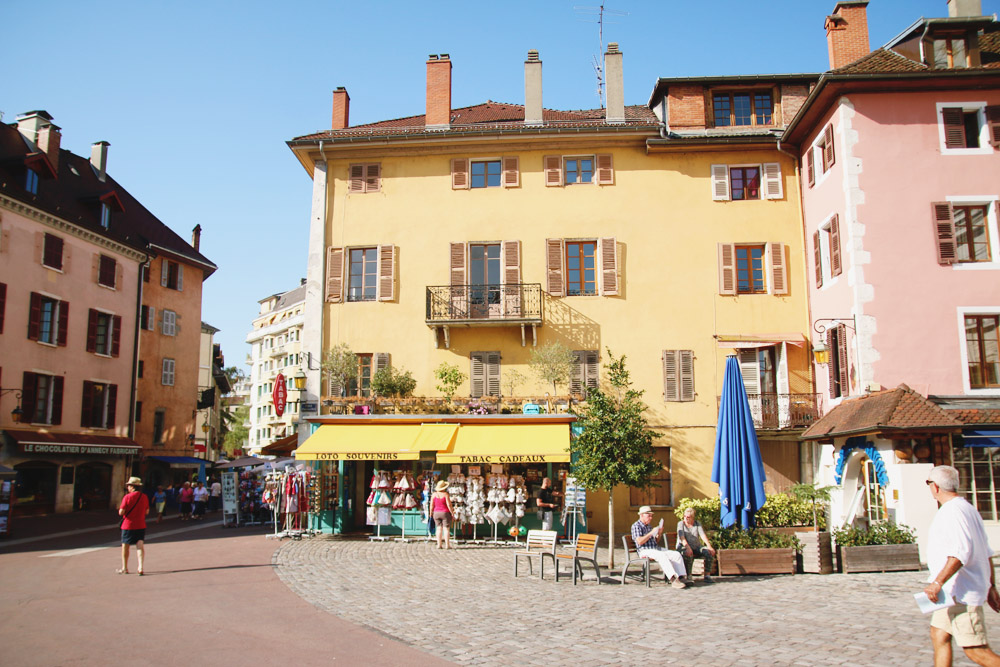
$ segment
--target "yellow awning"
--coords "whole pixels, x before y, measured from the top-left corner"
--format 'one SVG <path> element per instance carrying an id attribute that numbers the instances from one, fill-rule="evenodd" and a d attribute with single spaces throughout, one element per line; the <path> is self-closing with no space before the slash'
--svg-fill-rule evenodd
<path id="1" fill-rule="evenodd" d="M 412 450 L 418 452 L 440 452 L 450 449 L 453 444 L 459 425 L 446 423 L 444 424 L 424 424 L 419 427 L 420 429 L 415 440 L 411 446 Z"/>
<path id="2" fill-rule="evenodd" d="M 300 460 L 319 460 L 324 461 L 349 460 L 373 460 L 378 461 L 419 460 L 420 450 L 412 448 L 424 426 L 417 424 L 395 425 L 355 425 L 323 425 L 304 442 L 295 452 L 295 459 Z"/>
<path id="3" fill-rule="evenodd" d="M 477 464 L 570 462 L 569 446 L 570 438 L 569 424 L 479 425 L 463 424 L 458 431 L 453 445 L 449 450 L 439 452 L 436 458 L 438 463 L 470 463 Z"/>

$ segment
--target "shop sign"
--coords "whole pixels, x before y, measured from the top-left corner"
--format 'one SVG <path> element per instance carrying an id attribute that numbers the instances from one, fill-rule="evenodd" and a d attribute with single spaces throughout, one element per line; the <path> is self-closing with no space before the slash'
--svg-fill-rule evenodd
<path id="1" fill-rule="evenodd" d="M 206 445 L 204 444 L 199 444 L 197 443 L 193 445 L 193 450 L 195 453 L 202 452 L 202 453 L 206 452 Z"/>
<path id="2" fill-rule="evenodd" d="M 126 456 L 136 454 L 139 448 L 125 446 L 103 445 L 50 444 L 42 443 L 21 443 L 21 451 L 26 454 L 64 454 L 110 456 Z"/>
<path id="3" fill-rule="evenodd" d="M 537 463 L 558 462 L 557 459 L 566 459 L 566 456 L 532 455 L 443 455 L 438 456 L 439 462 L 446 462 L 450 463 L 457 462 L 460 464 L 492 464 L 519 463 Z"/>
<path id="4" fill-rule="evenodd" d="M 315 402 L 301 402 L 301 413 L 316 413 L 318 410 L 318 404 Z"/>
<path id="5" fill-rule="evenodd" d="M 287 394 L 287 390 L 284 375 L 279 372 L 276 377 L 272 395 L 274 410 L 277 417 L 281 417 L 285 411 Z"/>
<path id="6" fill-rule="evenodd" d="M 395 452 L 389 453 L 355 453 L 333 452 L 327 452 L 325 453 L 317 453 L 310 457 L 316 460 L 344 460 L 348 461 L 357 460 L 367 460 L 382 461 L 401 460 L 401 455 Z"/>

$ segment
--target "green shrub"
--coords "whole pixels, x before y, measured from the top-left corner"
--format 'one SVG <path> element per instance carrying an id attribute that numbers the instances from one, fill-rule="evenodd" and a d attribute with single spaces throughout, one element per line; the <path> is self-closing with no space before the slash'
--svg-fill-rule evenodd
<path id="1" fill-rule="evenodd" d="M 862 546 L 900 544 L 912 544 L 916 542 L 915 529 L 903 524 L 897 524 L 891 520 L 876 521 L 868 528 L 852 526 L 848 528 L 837 529 L 833 530 L 833 538 L 835 543 L 840 546 Z"/>
<path id="2" fill-rule="evenodd" d="M 811 502 L 796 499 L 782 493 L 768 495 L 765 504 L 756 515 L 758 527 L 768 527 L 812 526 L 813 516 Z M 697 512 L 697 519 L 707 531 L 720 528 L 720 515 L 721 503 L 718 497 L 701 499 L 683 498 L 676 503 L 675 514 L 680 521 L 683 517 L 684 511 L 689 507 L 694 507 Z M 820 530 L 826 529 L 826 515 L 818 515 Z"/>
<path id="3" fill-rule="evenodd" d="M 718 496 L 711 498 L 703 498 L 699 499 L 687 498 L 683 498 L 678 501 L 674 511 L 678 521 L 683 519 L 684 511 L 689 507 L 695 508 L 696 512 L 696 518 L 701 524 L 706 531 L 717 530 L 720 526 L 720 517 L 721 503 Z"/>
<path id="4" fill-rule="evenodd" d="M 753 529 L 744 532 L 740 526 L 732 526 L 727 528 L 717 530 L 710 537 L 713 547 L 717 549 L 751 549 L 774 548 L 794 548 L 800 551 L 801 545 L 795 536 L 777 532 Z"/>

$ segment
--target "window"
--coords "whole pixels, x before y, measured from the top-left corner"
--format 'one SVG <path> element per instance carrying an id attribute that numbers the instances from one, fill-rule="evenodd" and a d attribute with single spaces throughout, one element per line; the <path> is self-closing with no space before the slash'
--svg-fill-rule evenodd
<path id="1" fill-rule="evenodd" d="M 719 293 L 723 295 L 754 294 L 770 293 L 776 295 L 788 295 L 786 247 L 780 243 L 768 243 L 766 244 L 718 244 L 719 262 Z"/>
<path id="2" fill-rule="evenodd" d="M 87 351 L 100 355 L 116 357 L 119 355 L 121 327 L 121 317 L 92 309 L 90 309 L 88 318 Z"/>
<path id="3" fill-rule="evenodd" d="M 592 156 L 581 157 L 565 158 L 564 163 L 564 182 L 568 185 L 572 184 L 591 183 L 593 179 L 593 172 L 594 160 Z"/>
<path id="4" fill-rule="evenodd" d="M 651 478 L 652 485 L 647 488 L 630 487 L 630 505 L 635 506 L 649 505 L 651 506 L 668 507 L 673 506 L 671 472 L 671 447 L 654 447 L 654 453 L 661 466 L 660 471 Z"/>
<path id="5" fill-rule="evenodd" d="M 43 343 L 61 346 L 66 346 L 68 326 L 68 302 L 62 301 L 36 293 L 31 293 L 29 301 L 29 315 L 28 338 Z"/>
<path id="6" fill-rule="evenodd" d="M 946 39 L 933 39 L 933 69 L 943 69 L 964 68 L 969 67 L 967 56 L 966 40 L 963 38 L 950 38 Z"/>
<path id="7" fill-rule="evenodd" d="M 985 205 L 977 206 L 953 205 L 952 212 L 955 232 L 956 262 L 969 262 L 990 261 L 990 245 L 987 231 L 988 209 Z"/>
<path id="8" fill-rule="evenodd" d="M 349 193 L 368 193 L 380 191 L 380 163 L 367 163 L 365 164 L 351 164 L 349 167 Z"/>
<path id="9" fill-rule="evenodd" d="M 144 362 L 143 360 L 139 360 L 137 366 L 137 375 L 138 379 L 143 377 L 144 367 Z"/>
<path id="10" fill-rule="evenodd" d="M 152 441 L 154 445 L 164 445 L 165 409 L 159 407 L 154 413 Z"/>
<path id="11" fill-rule="evenodd" d="M 816 288 L 822 287 L 826 279 L 831 279 L 842 273 L 842 264 L 840 244 L 839 215 L 835 214 L 813 234 L 813 238 Z"/>
<path id="12" fill-rule="evenodd" d="M 25 188 L 29 194 L 37 194 L 39 178 L 38 174 L 33 168 L 27 168 L 26 173 L 26 181 Z"/>
<path id="13" fill-rule="evenodd" d="M 581 242 L 566 242 L 566 269 L 567 295 L 572 296 L 597 294 L 596 268 L 596 241 L 585 241 Z"/>
<path id="14" fill-rule="evenodd" d="M 598 387 L 599 369 L 599 352 L 595 350 L 577 350 L 572 352 L 574 357 L 570 381 L 570 393 L 585 396 L 589 390 Z"/>
<path id="15" fill-rule="evenodd" d="M 747 294 L 766 293 L 764 278 L 764 257 L 765 249 L 763 245 L 735 245 L 737 294 Z"/>
<path id="16" fill-rule="evenodd" d="M 141 422 L 142 414 L 142 402 L 138 400 L 135 404 L 135 409 L 134 413 L 135 417 L 135 423 Z"/>
<path id="17" fill-rule="evenodd" d="M 500 366 L 501 356 L 499 351 L 491 351 L 489 352 L 471 352 L 470 357 L 471 366 L 470 381 L 470 396 L 475 398 L 486 395 L 491 396 L 500 396 Z"/>
<path id="18" fill-rule="evenodd" d="M 170 336 L 175 336 L 177 332 L 177 319 L 176 312 L 165 308 L 162 312 L 162 322 L 161 331 L 163 335 Z"/>
<path id="19" fill-rule="evenodd" d="M 618 259 L 616 238 L 612 237 L 604 238 L 580 240 L 546 239 L 546 288 L 550 296 L 568 296 L 589 295 L 618 296 Z"/>
<path id="20" fill-rule="evenodd" d="M 173 386 L 175 381 L 175 359 L 164 358 L 162 362 L 161 380 L 161 384 L 167 386 Z"/>
<path id="21" fill-rule="evenodd" d="M 714 123 L 716 127 L 733 126 L 744 126 L 771 125 L 773 121 L 773 105 L 772 96 L 769 91 L 747 92 L 725 92 L 713 94 L 713 101 Z"/>
<path id="22" fill-rule="evenodd" d="M 144 305 L 141 306 L 140 321 L 140 328 L 144 330 L 148 330 L 152 331 L 154 329 L 155 319 L 155 307 Z"/>
<path id="23" fill-rule="evenodd" d="M 1000 451 L 997 447 L 966 446 L 962 447 L 954 446 L 952 450 L 952 459 L 950 463 L 959 471 L 960 484 L 958 493 L 965 496 L 969 503 L 975 507 L 985 521 L 998 521 L 998 506 L 1000 506 L 1000 457 Z"/>
<path id="24" fill-rule="evenodd" d="M 110 206 L 106 203 L 101 202 L 100 220 L 101 228 L 108 229 L 110 225 L 111 210 Z"/>
<path id="25" fill-rule="evenodd" d="M 1000 315 L 966 315 L 964 319 L 970 389 L 1000 388 Z"/>
<path id="26" fill-rule="evenodd" d="M 997 246 L 997 218 L 1000 213 L 1000 203 L 989 204 L 978 202 L 956 201 L 932 202 L 932 218 L 938 263 L 942 265 L 984 263 L 995 261 Z"/>
<path id="27" fill-rule="evenodd" d="M 64 244 L 62 238 L 46 233 L 45 232 L 43 243 L 42 263 L 47 267 L 59 270 L 63 270 L 63 250 Z"/>
<path id="28" fill-rule="evenodd" d="M 81 427 L 90 428 L 113 428 L 115 423 L 117 396 L 117 386 L 112 384 L 88 381 L 84 381 L 83 388 L 81 419 Z"/>
<path id="29" fill-rule="evenodd" d="M 353 248 L 349 250 L 349 270 L 348 301 L 354 302 L 359 301 L 376 301 L 376 296 L 378 272 L 377 247 L 369 248 Z"/>
<path id="30" fill-rule="evenodd" d="M 519 158 L 515 156 L 506 156 L 501 158 L 482 158 L 478 159 L 456 158 L 451 160 L 451 171 L 452 189 L 478 189 L 496 187 L 510 188 L 519 186 Z"/>
<path id="31" fill-rule="evenodd" d="M 471 180 L 470 187 L 474 189 L 478 188 L 495 187 L 500 187 L 501 183 L 501 161 L 499 160 L 479 161 L 471 161 Z"/>
<path id="32" fill-rule="evenodd" d="M 989 106 L 984 102 L 968 102 L 964 103 L 937 103 L 939 137 L 942 154 L 991 154 L 996 147 L 1000 147 L 1000 105 Z"/>
<path id="33" fill-rule="evenodd" d="M 357 354 L 358 366 L 356 372 L 356 378 L 350 380 L 348 384 L 347 391 L 347 396 L 364 397 L 371 397 L 370 387 L 371 377 L 373 373 L 373 354 L 369 353 L 362 354 Z"/>
<path id="34" fill-rule="evenodd" d="M 780 163 L 764 163 L 755 165 L 731 165 L 719 164 L 711 165 L 711 178 L 713 201 L 735 201 L 758 200 L 762 198 L 762 184 L 763 186 L 763 199 L 783 199 L 783 185 Z"/>
<path id="35" fill-rule="evenodd" d="M 865 515 L 869 522 L 881 521 L 887 517 L 884 490 L 878 481 L 877 469 L 873 461 L 866 456 L 862 462 L 861 479 L 865 489 L 864 506 Z"/>
<path id="36" fill-rule="evenodd" d="M 734 201 L 756 199 L 760 199 L 760 171 L 758 167 L 734 167 L 730 169 L 730 199 Z"/>
<path id="37" fill-rule="evenodd" d="M 695 388 L 693 370 L 693 350 L 663 350 L 662 357 L 664 392 L 664 400 L 670 402 L 685 402 L 695 400 Z"/>
<path id="38" fill-rule="evenodd" d="M 28 422 L 35 424 L 42 424 L 57 425 L 61 424 L 61 417 L 64 381 L 63 376 L 29 372 L 25 371 L 23 375 L 22 388 L 22 409 Z"/>
<path id="39" fill-rule="evenodd" d="M 845 325 L 841 324 L 828 328 L 827 333 L 827 347 L 829 356 L 828 369 L 829 394 L 831 398 L 836 398 L 849 395 L 849 361 L 847 347 L 847 329 Z"/>
<path id="40" fill-rule="evenodd" d="M 115 259 L 104 255 L 99 255 L 98 284 L 112 288 L 116 288 L 116 283 L 117 263 Z"/>
<path id="41" fill-rule="evenodd" d="M 165 259 L 161 260 L 161 286 L 178 291 L 183 291 L 183 266 L 176 262 Z"/>
<path id="42" fill-rule="evenodd" d="M 613 154 L 597 154 L 581 156 L 563 156 L 553 155 L 543 157 L 543 167 L 545 178 L 545 186 L 556 187 L 575 184 L 582 184 L 595 182 L 599 185 L 613 185 L 614 181 Z"/>

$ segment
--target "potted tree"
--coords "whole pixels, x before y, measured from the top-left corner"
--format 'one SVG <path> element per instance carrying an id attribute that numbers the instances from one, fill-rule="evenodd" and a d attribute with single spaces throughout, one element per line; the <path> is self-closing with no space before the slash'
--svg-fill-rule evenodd
<path id="1" fill-rule="evenodd" d="M 451 408 L 454 395 L 460 385 L 465 382 L 468 376 L 460 370 L 458 366 L 444 362 L 434 369 L 434 375 L 439 384 L 436 385 L 437 390 L 444 394 L 446 401 L 445 405 L 443 409 L 445 413 L 451 412 Z"/>
<path id="2" fill-rule="evenodd" d="M 833 538 L 837 546 L 838 561 L 841 569 L 844 573 L 917 570 L 921 568 L 914 529 L 903 524 L 897 524 L 889 519 L 875 522 L 868 528 L 854 526 L 833 531 Z"/>
<path id="3" fill-rule="evenodd" d="M 819 487 L 812 483 L 800 483 L 792 486 L 790 492 L 796 499 L 809 504 L 812 511 L 812 531 L 804 531 L 796 532 L 796 536 L 802 545 L 801 556 L 802 573 L 810 573 L 829 574 L 833 572 L 833 564 L 831 534 L 822 528 L 826 528 L 826 509 L 830 500 L 830 493 L 834 487 L 830 486 Z"/>
<path id="4" fill-rule="evenodd" d="M 416 386 L 416 381 L 412 376 L 411 372 L 389 366 L 376 371 L 371 378 L 371 389 L 374 395 L 388 399 L 393 408 L 394 413 L 398 411 L 399 400 L 405 399 L 411 396 Z"/>
<path id="5" fill-rule="evenodd" d="M 340 399 L 342 404 L 349 383 L 357 378 L 358 368 L 358 359 L 356 354 L 352 352 L 346 343 L 339 343 L 325 352 L 321 361 L 320 368 L 325 380 L 329 383 L 330 396 L 333 401 Z"/>

